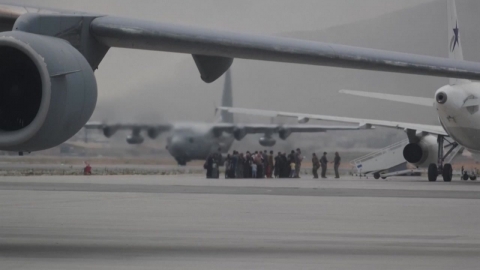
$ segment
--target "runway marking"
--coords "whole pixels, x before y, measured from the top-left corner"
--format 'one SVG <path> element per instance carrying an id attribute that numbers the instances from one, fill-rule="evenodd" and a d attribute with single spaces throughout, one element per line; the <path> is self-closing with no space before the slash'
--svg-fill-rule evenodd
<path id="1" fill-rule="evenodd" d="M 213 194 L 236 195 L 259 195 L 282 196 L 299 196 L 322 197 L 366 197 L 389 198 L 417 198 L 470 199 L 480 199 L 480 192 L 474 191 L 423 190 L 380 189 L 319 188 L 278 187 L 243 187 L 221 186 L 154 185 L 112 184 L 55 183 L 13 182 L 0 182 L 0 190 L 59 191 L 82 192 L 126 193 L 190 194 Z"/>

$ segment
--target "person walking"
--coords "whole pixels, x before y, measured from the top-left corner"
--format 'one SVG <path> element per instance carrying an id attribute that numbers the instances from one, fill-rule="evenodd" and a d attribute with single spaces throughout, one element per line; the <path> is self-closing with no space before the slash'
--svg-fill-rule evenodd
<path id="1" fill-rule="evenodd" d="M 272 151 L 270 151 L 270 153 L 267 158 L 267 178 L 272 178 L 274 166 L 274 152 Z"/>
<path id="2" fill-rule="evenodd" d="M 341 157 L 340 157 L 338 152 L 335 153 L 334 164 L 335 178 L 338 179 L 340 178 L 339 171 L 339 167 L 341 163 Z"/>
<path id="3" fill-rule="evenodd" d="M 204 168 L 206 171 L 206 178 L 208 179 L 212 178 L 212 175 L 214 155 L 212 154 L 210 154 L 207 158 L 204 164 Z"/>
<path id="4" fill-rule="evenodd" d="M 295 178 L 300 178 L 300 174 L 301 164 L 303 160 L 303 157 L 300 149 L 297 149 L 295 155 Z"/>
<path id="5" fill-rule="evenodd" d="M 274 174 L 275 178 L 281 178 L 282 172 L 282 161 L 281 152 L 278 152 L 278 154 L 275 158 L 274 170 Z"/>
<path id="6" fill-rule="evenodd" d="M 248 151 L 247 150 L 244 162 L 244 178 L 248 179 L 251 178 L 252 178 L 252 167 L 251 169 L 252 161 L 252 156 L 250 152 Z"/>
<path id="7" fill-rule="evenodd" d="M 319 178 L 318 174 L 318 170 L 320 167 L 320 162 L 316 154 L 314 153 L 313 152 L 312 163 L 312 172 L 314 179 L 318 179 Z"/>
<path id="8" fill-rule="evenodd" d="M 264 172 L 263 174 L 264 169 L 265 169 L 263 165 L 264 163 L 262 152 L 256 152 L 256 154 L 254 159 L 256 166 L 256 177 L 252 177 L 255 178 L 264 178 Z"/>
<path id="9" fill-rule="evenodd" d="M 257 178 L 257 165 L 254 161 L 251 166 L 252 170 L 252 178 Z"/>
<path id="10" fill-rule="evenodd" d="M 234 151 L 232 157 L 231 155 L 230 170 L 229 178 L 235 178 L 236 176 L 236 170 L 238 162 L 239 153 L 236 151 Z"/>
<path id="11" fill-rule="evenodd" d="M 321 169 L 322 169 L 321 173 L 321 177 L 323 178 L 327 178 L 326 176 L 328 160 L 326 156 L 327 156 L 327 154 L 325 151 L 324 153 L 320 160 Z"/>
<path id="12" fill-rule="evenodd" d="M 245 177 L 244 173 L 244 169 L 245 161 L 244 154 L 242 153 L 241 152 L 238 156 L 238 158 L 235 175 L 237 179 L 238 178 L 241 179 Z"/>
<path id="13" fill-rule="evenodd" d="M 228 153 L 224 164 L 225 166 L 225 179 L 231 178 L 230 177 L 231 159 L 230 153 L 229 155 Z"/>
<path id="14" fill-rule="evenodd" d="M 262 178 L 263 178 L 267 177 L 268 170 L 267 172 L 268 166 L 268 155 L 267 150 L 264 150 L 262 154 L 262 160 L 263 164 L 262 162 L 263 171 L 261 177 Z"/>
<path id="15" fill-rule="evenodd" d="M 288 171 L 287 176 L 287 178 L 291 178 L 292 173 L 291 164 L 294 163 L 295 163 L 295 152 L 293 149 L 290 154 L 287 157 L 287 165 L 286 167 Z M 294 167 L 293 169 L 293 176 L 294 174 Z"/>

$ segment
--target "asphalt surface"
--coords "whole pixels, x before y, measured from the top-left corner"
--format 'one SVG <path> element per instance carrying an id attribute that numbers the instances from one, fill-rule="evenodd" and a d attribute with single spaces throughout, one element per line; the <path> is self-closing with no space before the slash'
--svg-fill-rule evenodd
<path id="1" fill-rule="evenodd" d="M 369 179 L 315 180 L 206 180 L 199 176 L 182 176 L 68 177 L 0 177 L 0 269 L 434 269 L 480 269 L 480 182 L 427 183 L 425 179 L 399 178 L 386 181 Z"/>

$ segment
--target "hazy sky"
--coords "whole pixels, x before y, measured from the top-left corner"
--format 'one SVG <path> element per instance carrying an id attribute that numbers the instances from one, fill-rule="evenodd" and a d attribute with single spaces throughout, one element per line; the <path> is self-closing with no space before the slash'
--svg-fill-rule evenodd
<path id="1" fill-rule="evenodd" d="M 383 14 L 434 0 L 303 0 L 186 0 L 83 0 L 79 1 L 61 0 L 14 0 L 15 3 L 29 4 L 102 13 L 121 16 L 195 25 L 240 31 L 263 33 L 273 33 L 302 30 L 317 30 L 335 25 L 349 23 L 378 16 Z"/>

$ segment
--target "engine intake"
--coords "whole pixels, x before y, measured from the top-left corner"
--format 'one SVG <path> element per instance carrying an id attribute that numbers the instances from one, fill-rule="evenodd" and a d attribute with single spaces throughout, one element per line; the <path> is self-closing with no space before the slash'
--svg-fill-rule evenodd
<path id="1" fill-rule="evenodd" d="M 403 154 L 406 161 L 413 164 L 419 163 L 422 159 L 424 155 L 424 152 L 421 146 L 415 143 L 410 143 L 412 144 L 408 144 L 404 149 Z"/>
<path id="2" fill-rule="evenodd" d="M 64 40 L 56 38 L 17 31 L 0 33 L 0 56 L 2 60 L 0 64 L 0 134 L 0 150 L 13 151 L 37 151 L 47 149 L 58 145 L 66 141 L 78 132 L 90 118 L 95 108 L 97 97 L 97 84 L 92 69 L 81 53 Z"/>
<path id="3" fill-rule="evenodd" d="M 403 151 L 403 155 L 406 161 L 417 166 L 427 165 L 432 163 L 436 163 L 436 158 L 438 154 L 438 149 L 437 138 L 432 135 L 428 135 L 420 138 L 418 142 L 409 144 L 405 147 Z"/>
<path id="4" fill-rule="evenodd" d="M 128 144 L 135 145 L 143 144 L 145 139 L 141 136 L 133 135 L 129 135 L 131 136 L 128 136 L 126 140 Z"/>
<path id="5" fill-rule="evenodd" d="M 270 137 L 268 137 L 264 136 L 266 137 L 261 137 L 259 141 L 260 145 L 264 147 L 271 147 L 275 146 L 276 142 L 276 140 Z"/>

